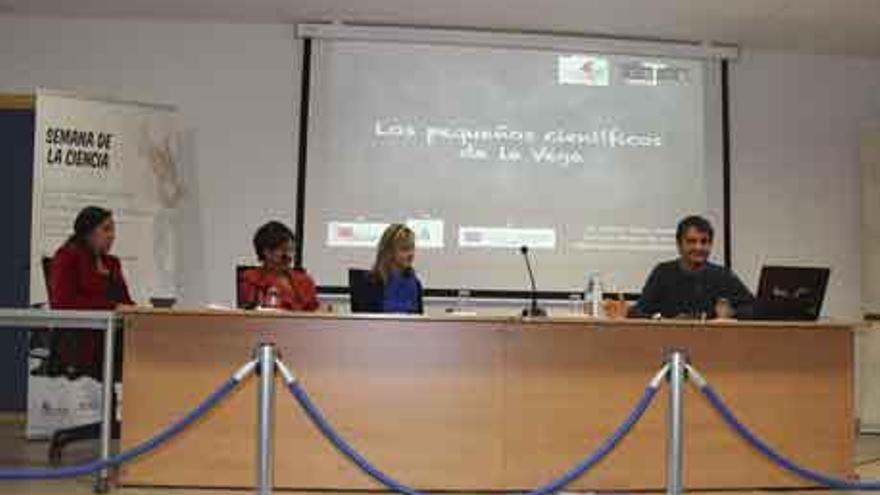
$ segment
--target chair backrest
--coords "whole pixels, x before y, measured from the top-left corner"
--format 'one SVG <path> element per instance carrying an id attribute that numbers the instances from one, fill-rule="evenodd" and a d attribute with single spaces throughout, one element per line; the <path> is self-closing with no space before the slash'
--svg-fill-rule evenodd
<path id="1" fill-rule="evenodd" d="M 237 265 L 235 269 L 235 281 L 236 303 L 236 308 L 245 308 L 246 306 L 245 302 L 242 300 L 241 285 L 242 278 L 245 272 L 252 269 L 259 268 L 252 265 Z"/>
<path id="2" fill-rule="evenodd" d="M 350 309 L 352 313 L 361 313 L 374 311 L 372 304 L 372 290 L 370 280 L 370 270 L 356 269 L 353 268 L 348 270 L 350 302 Z"/>
<path id="3" fill-rule="evenodd" d="M 52 257 L 43 256 L 41 260 L 41 265 L 45 287 L 47 296 L 49 301 L 47 301 L 46 306 L 51 306 L 52 294 L 52 289 L 50 281 L 51 281 Z"/>

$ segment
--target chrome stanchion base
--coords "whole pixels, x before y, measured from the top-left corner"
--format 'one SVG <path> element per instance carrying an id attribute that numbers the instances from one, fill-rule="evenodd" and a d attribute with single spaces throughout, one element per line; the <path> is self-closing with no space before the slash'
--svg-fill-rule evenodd
<path id="1" fill-rule="evenodd" d="M 93 492 L 99 494 L 105 494 L 110 492 L 111 488 L 111 485 L 108 478 L 99 477 L 96 481 L 93 487 Z"/>

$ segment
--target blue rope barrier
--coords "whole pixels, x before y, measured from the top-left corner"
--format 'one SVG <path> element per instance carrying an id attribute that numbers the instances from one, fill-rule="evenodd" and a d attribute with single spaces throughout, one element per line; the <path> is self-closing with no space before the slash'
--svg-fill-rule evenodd
<path id="1" fill-rule="evenodd" d="M 57 468 L 0 468 L 0 480 L 43 480 L 73 477 L 89 474 L 103 469 L 121 464 L 148 452 L 165 443 L 200 418 L 232 392 L 240 382 L 244 375 L 240 372 L 227 381 L 200 404 L 177 422 L 167 427 L 157 435 L 137 445 L 131 449 L 104 460 L 96 460 L 83 464 Z"/>
<path id="2" fill-rule="evenodd" d="M 702 393 L 727 424 L 748 443 L 765 456 L 783 468 L 801 477 L 833 489 L 842 490 L 880 490 L 880 481 L 860 482 L 833 477 L 802 466 L 778 452 L 752 432 L 741 422 L 724 402 L 718 393 L 703 379 L 699 386 Z"/>
<path id="3" fill-rule="evenodd" d="M 335 430 L 299 383 L 287 372 L 289 377 L 287 385 L 288 389 L 313 423 L 335 448 L 367 474 L 391 490 L 406 495 L 426 495 L 403 484 L 379 469 L 361 454 Z M 620 426 L 600 446 L 596 451 L 582 460 L 571 469 L 558 478 L 524 495 L 550 495 L 562 489 L 590 469 L 609 454 L 630 431 L 649 407 L 659 388 L 661 375 L 658 375 L 646 389 L 635 407 Z M 665 368 L 661 374 L 665 375 Z M 285 373 L 284 367 L 281 373 Z"/>

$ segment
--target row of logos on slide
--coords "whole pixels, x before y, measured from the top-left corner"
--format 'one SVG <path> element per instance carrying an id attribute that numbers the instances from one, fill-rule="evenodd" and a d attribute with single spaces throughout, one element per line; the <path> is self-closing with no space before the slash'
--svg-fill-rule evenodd
<path id="1" fill-rule="evenodd" d="M 564 84 L 594 86 L 609 86 L 615 80 L 624 85 L 641 86 L 680 85 L 689 83 L 691 79 L 691 69 L 666 61 L 627 61 L 618 63 L 614 72 L 616 75 L 612 76 L 612 65 L 609 58 L 595 55 L 559 55 L 557 59 L 557 84 Z"/>
<path id="2" fill-rule="evenodd" d="M 674 229 L 624 226 L 588 226 L 581 237 L 569 243 L 569 247 L 578 250 L 605 251 L 615 250 L 664 252 L 674 248 Z M 513 249 L 526 245 L 532 249 L 555 250 L 558 244 L 557 230 L 553 228 L 532 228 L 488 226 L 459 226 L 457 230 L 457 246 L 461 248 L 476 248 Z M 327 224 L 327 246 L 333 248 L 375 248 L 389 223 L 354 221 L 334 221 Z M 440 219 L 410 219 L 405 222 L 415 233 L 417 246 L 421 249 L 441 249 L 445 247 L 444 232 L 444 221 Z"/>

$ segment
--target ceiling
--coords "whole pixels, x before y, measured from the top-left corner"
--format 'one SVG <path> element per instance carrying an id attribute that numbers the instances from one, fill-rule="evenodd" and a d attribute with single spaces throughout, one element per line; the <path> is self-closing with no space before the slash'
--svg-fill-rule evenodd
<path id="1" fill-rule="evenodd" d="M 548 32 L 689 41 L 709 41 L 737 44 L 744 48 L 880 56 L 880 0 L 0 0 L 0 13 L 36 15 L 211 21 L 285 23 L 337 21 L 352 23 L 471 28 L 517 31 Z"/>

